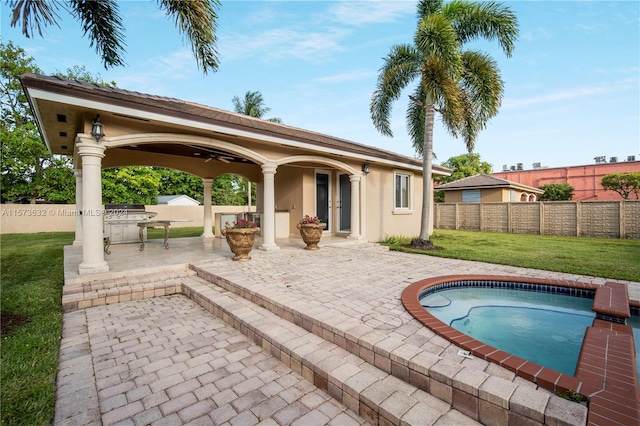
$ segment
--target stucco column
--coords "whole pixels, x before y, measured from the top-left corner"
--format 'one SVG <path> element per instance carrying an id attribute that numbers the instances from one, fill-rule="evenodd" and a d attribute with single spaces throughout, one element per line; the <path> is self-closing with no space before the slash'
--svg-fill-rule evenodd
<path id="1" fill-rule="evenodd" d="M 73 242 L 73 246 L 82 246 L 82 216 L 79 214 L 82 210 L 82 169 L 75 169 L 74 173 L 76 184 L 75 200 L 76 206 L 75 229 L 75 238 Z"/>
<path id="2" fill-rule="evenodd" d="M 82 164 L 82 236 L 82 262 L 79 266 L 79 275 L 104 272 L 109 271 L 109 266 L 104 259 L 103 242 L 103 217 L 101 187 L 101 163 L 106 147 L 87 137 L 80 138 L 76 145 Z"/>
<path id="3" fill-rule="evenodd" d="M 351 232 L 348 238 L 351 239 L 361 239 L 360 228 L 360 187 L 361 175 L 350 175 L 349 177 L 351 185 L 351 212 L 350 216 L 351 226 Z"/>
<path id="4" fill-rule="evenodd" d="M 263 178 L 263 216 L 261 221 L 261 225 L 263 238 L 263 243 L 260 249 L 269 251 L 279 249 L 275 242 L 275 186 L 274 179 L 277 167 L 276 165 L 270 164 L 265 164 L 262 166 Z"/>
<path id="5" fill-rule="evenodd" d="M 212 229 L 212 210 L 211 191 L 212 187 L 213 179 L 202 179 L 203 183 L 204 191 L 204 202 L 203 200 L 204 210 L 203 231 L 202 238 L 213 238 L 214 236 Z"/>

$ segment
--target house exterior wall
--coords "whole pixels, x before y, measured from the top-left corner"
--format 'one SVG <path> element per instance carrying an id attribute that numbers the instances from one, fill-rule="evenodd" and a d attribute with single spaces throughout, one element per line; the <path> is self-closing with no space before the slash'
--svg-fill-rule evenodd
<path id="1" fill-rule="evenodd" d="M 510 188 L 489 188 L 487 189 L 481 189 L 481 202 L 510 202 Z M 462 202 L 462 194 L 463 190 L 451 190 L 447 191 L 444 191 L 445 195 L 445 203 L 457 203 Z"/>
<path id="2" fill-rule="evenodd" d="M 495 177 L 538 188 L 543 185 L 554 183 L 566 183 L 574 187 L 574 195 L 573 200 L 577 201 L 584 200 L 621 200 L 622 198 L 617 192 L 604 190 L 600 183 L 603 176 L 612 173 L 640 172 L 640 161 L 621 162 L 557 168 L 544 168 L 540 169 L 502 172 L 491 174 Z"/>

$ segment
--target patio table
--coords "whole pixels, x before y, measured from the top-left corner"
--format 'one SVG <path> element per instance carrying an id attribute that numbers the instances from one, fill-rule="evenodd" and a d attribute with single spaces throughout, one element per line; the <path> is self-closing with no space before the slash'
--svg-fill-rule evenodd
<path id="1" fill-rule="evenodd" d="M 141 222 L 136 225 L 139 227 L 139 236 L 141 244 L 139 251 L 143 251 L 145 249 L 144 232 L 144 228 L 153 228 L 161 226 L 165 229 L 164 239 L 164 243 L 165 249 L 169 249 L 168 239 L 169 235 L 169 230 L 172 220 L 155 220 L 153 221 Z"/>

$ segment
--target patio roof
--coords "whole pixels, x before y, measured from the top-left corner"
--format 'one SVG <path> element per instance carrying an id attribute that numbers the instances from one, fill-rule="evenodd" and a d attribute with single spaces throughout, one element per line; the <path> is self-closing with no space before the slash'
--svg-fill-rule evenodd
<path id="1" fill-rule="evenodd" d="M 106 128 L 131 133 L 178 133 L 209 137 L 235 144 L 265 144 L 273 149 L 301 149 L 318 153 L 327 156 L 347 157 L 373 163 L 380 163 L 417 170 L 422 169 L 422 160 L 335 137 L 286 125 L 271 122 L 179 99 L 157 96 L 52 76 L 32 74 L 22 74 L 20 79 L 37 119 L 39 130 L 48 149 L 54 154 L 73 155 L 76 133 L 91 133 L 87 126 L 99 113 Z M 190 157 L 205 155 L 227 162 L 248 161 L 236 154 L 187 144 L 171 144 L 164 142 L 129 147 L 126 149 Z M 434 164 L 433 171 L 435 175 L 450 175 L 449 169 Z"/>

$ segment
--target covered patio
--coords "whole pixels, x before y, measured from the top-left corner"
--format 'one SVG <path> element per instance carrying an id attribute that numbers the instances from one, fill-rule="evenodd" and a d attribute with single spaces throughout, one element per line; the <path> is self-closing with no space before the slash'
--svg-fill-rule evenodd
<path id="1" fill-rule="evenodd" d="M 51 153 L 73 156 L 76 179 L 76 204 L 78 211 L 74 245 L 82 248 L 81 260 L 77 265 L 79 275 L 106 273 L 112 268 L 102 249 L 104 217 L 101 187 L 101 169 L 124 166 L 148 166 L 172 168 L 200 177 L 203 182 L 204 210 L 202 239 L 212 238 L 211 187 L 214 178 L 225 173 L 237 174 L 257 184 L 256 210 L 261 216 L 261 240 L 258 248 L 269 252 L 281 248 L 276 239 L 276 213 L 287 213 L 283 234 L 290 236 L 295 234 L 297 221 L 307 214 L 318 216 L 327 226 L 325 236 L 338 236 L 354 240 L 378 241 L 389 235 L 417 234 L 420 222 L 423 165 L 421 160 L 319 133 L 254 118 L 194 103 L 42 75 L 26 74 L 21 76 L 21 82 L 34 112 L 41 135 Z M 449 175 L 451 170 L 433 165 L 433 175 Z"/>

